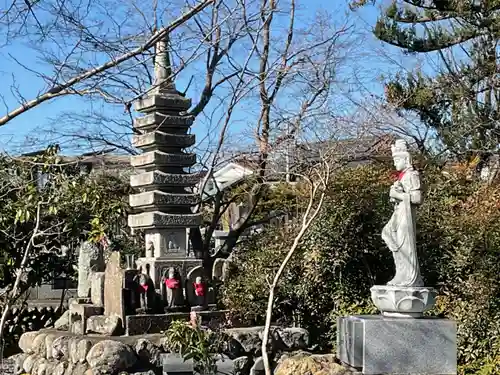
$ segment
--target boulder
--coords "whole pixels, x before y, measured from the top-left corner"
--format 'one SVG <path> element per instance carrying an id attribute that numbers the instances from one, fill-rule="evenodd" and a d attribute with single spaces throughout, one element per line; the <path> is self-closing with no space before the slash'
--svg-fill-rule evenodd
<path id="1" fill-rule="evenodd" d="M 95 315 L 87 318 L 87 333 L 96 333 L 108 336 L 113 336 L 120 335 L 123 329 L 122 322 L 120 317 L 116 315 L 107 316 L 103 315 Z"/>
<path id="2" fill-rule="evenodd" d="M 45 358 L 50 359 L 52 358 L 53 343 L 57 336 L 53 334 L 47 334 L 45 338 L 45 347 L 46 349 Z"/>
<path id="3" fill-rule="evenodd" d="M 39 358 L 36 354 L 31 354 L 24 360 L 23 364 L 23 368 L 26 373 L 29 374 L 32 372 L 32 369 L 36 360 Z"/>
<path id="4" fill-rule="evenodd" d="M 53 375 L 64 375 L 66 370 L 68 366 L 68 362 L 59 362 L 54 368 Z"/>
<path id="5" fill-rule="evenodd" d="M 285 359 L 279 363 L 274 372 L 274 375 L 351 375 L 358 374 L 352 372 L 336 362 L 336 358 L 333 354 L 321 355 L 309 355 L 299 354 Z"/>
<path id="6" fill-rule="evenodd" d="M 122 370 L 125 370 L 133 366 L 137 361 L 137 357 L 130 347 L 122 343 L 109 340 L 105 340 L 95 344 L 90 350 L 86 357 L 87 361 L 94 372 L 103 373 L 116 373 Z"/>
<path id="7" fill-rule="evenodd" d="M 39 375 L 45 375 L 45 370 L 47 363 L 48 365 L 48 361 L 47 359 L 42 357 L 38 357 L 34 362 L 31 371 L 30 375 Z"/>
<path id="8" fill-rule="evenodd" d="M 260 336 L 263 329 L 263 327 L 246 327 L 244 328 L 233 328 L 225 330 L 225 333 L 232 339 L 236 342 L 233 346 L 241 346 L 243 353 L 258 353 L 261 349 L 261 340 Z M 238 345 L 234 345 L 237 343 Z"/>
<path id="9" fill-rule="evenodd" d="M 24 353 L 31 354 L 33 353 L 33 342 L 37 335 L 38 336 L 39 332 L 35 331 L 31 332 L 27 332 L 22 334 L 19 340 L 18 344 L 20 348 Z"/>
<path id="10" fill-rule="evenodd" d="M 69 354 L 69 343 L 72 338 L 71 336 L 59 336 L 53 341 L 52 346 L 52 358 L 58 360 L 62 358 L 69 359 L 70 355 Z"/>
<path id="11" fill-rule="evenodd" d="M 88 364 L 84 363 L 77 363 L 73 368 L 71 375 L 85 375 L 85 374 L 89 368 Z"/>
<path id="12" fill-rule="evenodd" d="M 45 357 L 46 355 L 46 344 L 45 340 L 48 334 L 44 333 L 39 333 L 34 339 L 32 345 L 32 349 L 34 354 L 38 354 L 40 356 Z"/>
<path id="13" fill-rule="evenodd" d="M 30 354 L 24 353 L 19 353 L 8 358 L 13 362 L 13 367 L 14 375 L 20 375 L 24 373 L 23 364 L 26 359 L 29 355 Z"/>
<path id="14" fill-rule="evenodd" d="M 151 364 L 156 367 L 161 367 L 162 363 L 160 359 L 160 355 L 162 354 L 162 350 L 151 342 L 150 340 L 144 339 L 139 339 L 135 344 L 134 349 L 140 361 L 146 364 Z"/>
<path id="15" fill-rule="evenodd" d="M 67 331 L 69 330 L 69 316 L 70 314 L 69 310 L 66 310 L 59 319 L 56 320 L 54 324 L 54 328 L 58 330 L 62 330 Z"/>
<path id="16" fill-rule="evenodd" d="M 244 375 L 248 374 L 251 367 L 251 365 L 250 358 L 246 356 L 242 356 L 237 358 L 233 360 L 234 369 L 233 373 L 235 374 L 233 375 Z"/>
<path id="17" fill-rule="evenodd" d="M 257 357 L 259 358 L 256 358 L 254 363 L 250 370 L 250 375 L 265 375 L 264 366 L 263 360 L 262 357 Z M 298 375 L 300 374 L 295 374 Z"/>
<path id="18" fill-rule="evenodd" d="M 73 371 L 76 365 L 70 362 L 69 362 L 67 366 L 66 367 L 64 374 L 65 375 L 72 375 L 73 373 Z"/>
<path id="19" fill-rule="evenodd" d="M 34 373 L 31 375 L 51 375 L 53 374 L 56 363 L 53 362 L 49 360 L 41 362 L 40 361 L 36 374 Z"/>
<path id="20" fill-rule="evenodd" d="M 84 363 L 86 361 L 86 357 L 92 346 L 92 342 L 86 339 L 76 338 L 69 341 L 69 350 L 71 362 L 74 364 L 80 363 Z"/>
<path id="21" fill-rule="evenodd" d="M 309 344 L 309 333 L 306 329 L 293 327 L 291 328 L 286 328 L 278 329 L 277 332 L 281 340 L 287 348 L 291 350 L 304 349 L 308 348 Z"/>

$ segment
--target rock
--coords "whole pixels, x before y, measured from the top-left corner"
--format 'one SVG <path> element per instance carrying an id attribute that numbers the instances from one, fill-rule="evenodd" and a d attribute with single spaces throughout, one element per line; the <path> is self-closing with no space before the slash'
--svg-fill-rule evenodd
<path id="1" fill-rule="evenodd" d="M 77 289 L 78 297 L 90 297 L 91 286 L 90 277 L 92 271 L 98 272 L 103 271 L 105 266 L 102 251 L 95 245 L 85 240 L 79 247 L 78 264 L 78 285 Z"/>
<path id="2" fill-rule="evenodd" d="M 104 307 L 104 290 L 105 272 L 92 272 L 90 277 L 91 291 L 91 303 L 97 306 Z"/>
<path id="3" fill-rule="evenodd" d="M 95 344 L 90 350 L 86 359 L 92 369 L 104 373 L 115 373 L 121 370 L 125 370 L 133 366 L 137 362 L 137 358 L 132 349 L 128 346 L 119 342 L 109 340 L 105 340 Z"/>
<path id="4" fill-rule="evenodd" d="M 279 363 L 275 370 L 274 375 L 352 375 L 356 374 L 337 363 L 333 354 L 321 355 L 304 355 L 300 354 L 295 356 L 284 359 L 281 363 Z"/>
<path id="5" fill-rule="evenodd" d="M 309 332 L 305 329 L 292 327 L 294 328 L 288 328 L 278 329 L 277 331 L 280 338 L 287 348 L 291 350 L 304 349 L 308 348 L 309 344 Z"/>
<path id="6" fill-rule="evenodd" d="M 46 346 L 45 341 L 47 334 L 45 333 L 39 333 L 34 339 L 32 345 L 32 349 L 34 354 L 38 354 L 40 356 L 45 357 L 46 355 Z"/>
<path id="7" fill-rule="evenodd" d="M 32 332 L 27 332 L 21 335 L 18 344 L 20 348 L 24 353 L 31 354 L 33 353 L 33 349 L 32 345 L 34 340 L 39 333 L 36 331 Z"/>
<path id="8" fill-rule="evenodd" d="M 251 353 L 251 354 L 259 352 L 261 349 L 261 340 L 260 336 L 263 329 L 263 327 L 247 327 L 243 328 L 233 328 L 225 330 L 225 333 L 239 344 L 245 353 Z"/>
<path id="9" fill-rule="evenodd" d="M 68 362 L 59 362 L 55 367 L 53 373 L 53 375 L 64 375 L 67 367 L 68 367 Z"/>
<path id="10" fill-rule="evenodd" d="M 88 364 L 84 363 L 79 363 L 75 365 L 71 374 L 72 375 L 85 375 L 86 372 L 89 368 Z"/>
<path id="11" fill-rule="evenodd" d="M 161 367 L 162 363 L 160 359 L 160 356 L 163 352 L 149 340 L 145 339 L 139 339 L 136 343 L 134 347 L 135 352 L 137 355 L 140 361 L 146 364 L 149 363 L 156 367 Z"/>
<path id="12" fill-rule="evenodd" d="M 23 368 L 26 373 L 29 374 L 32 372 L 32 369 L 36 360 L 39 358 L 36 354 L 31 354 L 24 360 L 23 364 Z"/>
<path id="13" fill-rule="evenodd" d="M 170 353 L 172 351 L 168 342 L 168 341 L 167 337 L 162 337 L 159 342 L 160 346 L 163 350 L 166 353 Z"/>
<path id="14" fill-rule="evenodd" d="M 264 366 L 263 360 L 262 357 L 257 357 L 259 358 L 256 358 L 254 363 L 250 370 L 250 375 L 265 375 Z M 296 374 L 294 375 L 298 375 L 300 374 Z"/>
<path id="15" fill-rule="evenodd" d="M 72 375 L 73 373 L 73 371 L 76 366 L 76 365 L 70 362 L 70 364 L 69 362 L 64 373 L 64 375 Z"/>
<path id="16" fill-rule="evenodd" d="M 31 375 L 52 375 L 55 367 L 55 363 L 48 360 L 44 362 L 40 362 L 36 374 L 34 373 Z"/>
<path id="17" fill-rule="evenodd" d="M 8 358 L 13 362 L 13 367 L 14 375 L 20 375 L 24 373 L 23 364 L 26 359 L 29 355 L 30 354 L 24 353 L 19 353 Z"/>
<path id="18" fill-rule="evenodd" d="M 77 338 L 70 340 L 69 347 L 70 359 L 73 364 L 82 363 L 86 362 L 86 357 L 90 350 L 92 346 L 92 342 L 86 339 Z"/>
<path id="19" fill-rule="evenodd" d="M 245 375 L 249 373 L 251 363 L 249 357 L 245 356 L 243 356 L 233 360 L 234 369 L 233 373 L 235 374 L 233 375 Z"/>
<path id="20" fill-rule="evenodd" d="M 52 353 L 53 343 L 57 336 L 53 334 L 47 334 L 45 338 L 45 347 L 46 349 L 45 358 L 50 359 L 52 358 Z"/>
<path id="21" fill-rule="evenodd" d="M 56 338 L 53 342 L 52 347 L 52 358 L 58 360 L 62 358 L 70 359 L 69 358 L 69 343 L 72 338 L 73 337 L 67 336 L 61 336 Z"/>
<path id="22" fill-rule="evenodd" d="M 45 375 L 45 372 L 46 364 L 48 364 L 48 360 L 44 358 L 40 357 L 38 357 L 38 359 L 34 361 L 33 367 L 30 374 L 33 375 L 39 375 L 39 371 L 40 372 L 44 375 Z"/>
<path id="23" fill-rule="evenodd" d="M 62 330 L 67 331 L 69 330 L 69 317 L 70 311 L 68 310 L 66 310 L 59 319 L 56 320 L 54 324 L 54 328 L 58 330 Z"/>
<path id="24" fill-rule="evenodd" d="M 96 333 L 108 336 L 113 336 L 120 335 L 123 329 L 122 322 L 120 317 L 116 315 L 109 316 L 101 315 L 96 315 L 88 318 L 87 321 L 87 333 Z"/>

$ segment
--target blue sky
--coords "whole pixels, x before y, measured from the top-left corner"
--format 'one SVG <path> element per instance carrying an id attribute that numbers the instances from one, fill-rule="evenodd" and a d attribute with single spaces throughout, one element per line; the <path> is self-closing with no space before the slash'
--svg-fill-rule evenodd
<path id="1" fill-rule="evenodd" d="M 91 109 L 87 102 L 78 97 L 64 97 L 47 102 L 21 115 L 4 126 L 0 128 L 0 148 L 12 152 L 24 152 L 39 148 L 44 143 L 47 136 L 40 129 L 48 124 L 61 113 L 69 110 L 85 112 Z M 381 51 L 394 57 L 396 64 L 404 64 L 409 70 L 414 62 L 409 58 L 403 57 L 401 53 L 381 44 L 370 34 L 370 28 L 376 21 L 378 10 L 374 7 L 367 7 L 350 16 L 357 32 L 362 33 L 362 37 L 359 42 L 361 49 L 365 52 L 362 59 L 358 58 L 348 62 L 343 74 L 349 74 L 350 69 L 356 70 L 366 78 L 363 90 L 360 90 L 359 95 L 365 95 L 367 91 L 380 95 L 382 86 L 376 77 L 383 73 L 394 71 L 394 66 L 387 62 L 387 55 L 381 57 Z M 21 40 L 17 40 L 9 45 L 0 47 L 0 78 L 3 83 L 0 89 L 0 93 L 10 110 L 18 106 L 18 102 L 11 87 L 15 85 L 24 98 L 30 99 L 35 97 L 44 86 L 43 80 L 35 74 L 20 66 L 16 61 L 20 61 L 28 67 L 35 70 L 44 69 L 39 55 Z M 301 11 L 303 16 L 311 16 L 325 7 L 325 2 L 321 0 L 307 0 L 307 9 Z M 246 122 L 248 114 L 241 107 L 234 115 L 232 128 L 233 133 L 238 131 L 238 122 Z M 336 14 L 334 21 L 340 22 L 349 11 L 346 5 L 338 5 L 333 10 L 330 6 L 326 8 Z M 203 121 L 197 121 L 193 127 L 193 131 L 197 136 L 198 140 L 205 138 L 209 129 L 203 125 Z M 92 109 L 111 114 L 115 112 L 118 116 L 124 111 L 119 107 L 100 105 Z M 193 85 L 187 95 L 195 99 L 201 89 L 201 85 Z M 177 88 L 183 90 L 187 85 L 187 77 L 181 76 L 177 81 Z M 0 102 L 0 111 L 1 115 L 6 113 L 5 105 Z M 65 150 L 69 152 L 79 152 L 74 150 Z M 64 131 L 62 124 L 59 130 Z M 33 139 L 37 141 L 33 147 Z"/>

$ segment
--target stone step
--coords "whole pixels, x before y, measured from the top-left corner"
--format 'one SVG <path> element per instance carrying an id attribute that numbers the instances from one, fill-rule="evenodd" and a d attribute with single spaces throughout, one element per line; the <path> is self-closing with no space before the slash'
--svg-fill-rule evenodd
<path id="1" fill-rule="evenodd" d="M 130 176 L 130 185 L 135 188 L 158 187 L 165 186 L 188 187 L 196 185 L 202 178 L 201 174 L 171 174 L 156 170 Z"/>
<path id="2" fill-rule="evenodd" d="M 198 195 L 194 194 L 174 194 L 156 190 L 130 195 L 129 198 L 130 207 L 137 208 L 161 207 L 176 206 L 194 206 L 199 203 L 200 200 Z"/>
<path id="3" fill-rule="evenodd" d="M 181 228 L 196 227 L 201 225 L 202 217 L 201 213 L 191 214 L 169 214 L 158 211 L 151 212 L 147 212 L 129 215 L 128 218 L 128 225 L 132 228 L 144 229 L 163 228 Z"/>
<path id="4" fill-rule="evenodd" d="M 193 116 L 169 115 L 158 112 L 154 112 L 138 118 L 134 119 L 134 127 L 141 130 L 156 129 L 160 130 L 161 129 L 176 128 L 174 129 L 185 128 L 189 128 L 193 124 L 194 118 Z"/>
<path id="5" fill-rule="evenodd" d="M 134 135 L 132 138 L 132 143 L 134 147 L 141 149 L 150 149 L 156 147 L 172 147 L 185 148 L 194 145 L 195 141 L 195 136 L 192 134 L 172 134 L 159 131 L 155 131 L 140 135 Z"/>
<path id="6" fill-rule="evenodd" d="M 165 93 L 160 95 L 153 95 L 147 96 L 139 100 L 134 103 L 134 109 L 139 112 L 146 112 L 146 113 L 154 111 L 157 109 L 166 109 L 173 112 L 175 111 L 178 112 L 187 111 L 191 106 L 191 99 L 182 96 L 178 94 L 169 94 Z"/>
<path id="7" fill-rule="evenodd" d="M 192 153 L 180 153 L 176 154 L 172 153 L 167 153 L 160 151 L 157 150 L 153 151 L 149 151 L 139 155 L 135 155 L 131 157 L 131 166 L 138 168 L 150 168 L 155 166 L 159 167 L 163 166 L 182 167 L 189 167 L 193 166 L 196 162 L 196 154 Z"/>

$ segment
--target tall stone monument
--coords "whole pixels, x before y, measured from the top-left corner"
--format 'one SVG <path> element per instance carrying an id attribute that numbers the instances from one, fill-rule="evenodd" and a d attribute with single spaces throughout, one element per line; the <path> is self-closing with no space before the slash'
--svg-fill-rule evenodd
<path id="1" fill-rule="evenodd" d="M 371 297 L 373 302 L 383 315 L 338 317 L 337 354 L 340 360 L 348 365 L 362 370 L 362 374 L 414 374 L 438 375 L 457 374 L 456 322 L 450 320 L 427 317 L 422 313 L 434 307 L 436 292 L 433 288 L 425 287 L 421 276 L 416 243 L 416 207 L 422 203 L 421 183 L 418 171 L 413 168 L 411 156 L 404 140 L 397 140 L 392 147 L 392 154 L 398 177 L 390 189 L 389 198 L 394 205 L 394 211 L 389 221 L 382 230 L 382 238 L 393 255 L 395 267 L 395 277 L 385 285 L 376 285 L 371 288 Z"/>
<path id="2" fill-rule="evenodd" d="M 153 281 L 156 289 L 160 289 L 161 278 L 172 266 L 181 277 L 181 288 L 191 281 L 185 279 L 192 269 L 201 267 L 201 260 L 187 256 L 188 243 L 187 228 L 196 227 L 201 224 L 201 214 L 193 212 L 193 207 L 198 204 L 198 197 L 190 190 L 199 180 L 198 175 L 190 173 L 186 170 L 196 164 L 196 155 L 183 150 L 195 144 L 195 136 L 187 133 L 194 118 L 185 114 L 191 105 L 191 100 L 177 91 L 173 80 L 168 49 L 168 38 L 157 42 L 154 66 L 154 84 L 150 91 L 141 99 L 135 103 L 135 109 L 144 115 L 136 119 L 134 125 L 140 134 L 134 136 L 132 141 L 135 146 L 144 152 L 131 158 L 131 165 L 140 172 L 130 177 L 131 186 L 138 192 L 130 196 L 130 204 L 134 212 L 127 218 L 130 228 L 143 230 L 145 234 L 145 256 L 138 259 L 136 263 L 141 272 L 148 274 Z"/>

